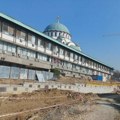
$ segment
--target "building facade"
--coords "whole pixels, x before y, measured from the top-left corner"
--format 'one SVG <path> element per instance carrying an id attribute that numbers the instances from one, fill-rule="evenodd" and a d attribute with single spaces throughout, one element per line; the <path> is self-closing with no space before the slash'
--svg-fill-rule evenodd
<path id="1" fill-rule="evenodd" d="M 1 64 L 3 70 L 4 66 L 11 67 L 17 67 L 22 70 L 24 70 L 22 72 L 26 71 L 30 71 L 32 72 L 26 72 L 27 76 L 26 75 L 26 79 L 28 79 L 29 74 L 33 74 L 32 69 L 34 72 L 34 77 L 36 73 L 36 71 L 49 71 L 54 68 L 59 68 L 62 74 L 66 75 L 67 76 L 71 76 L 80 77 L 84 75 L 87 76 L 95 75 L 99 75 L 103 76 L 105 82 L 107 80 L 111 77 L 113 70 L 113 68 L 97 60 L 90 57 L 82 52 L 79 46 L 72 42 L 72 38 L 70 33 L 66 26 L 58 22 L 53 24 L 48 25 L 45 29 L 43 33 L 36 30 L 31 27 L 24 24 L 2 13 L 0 13 L 0 66 Z M 10 68 L 8 77 L 11 73 L 11 68 Z"/>

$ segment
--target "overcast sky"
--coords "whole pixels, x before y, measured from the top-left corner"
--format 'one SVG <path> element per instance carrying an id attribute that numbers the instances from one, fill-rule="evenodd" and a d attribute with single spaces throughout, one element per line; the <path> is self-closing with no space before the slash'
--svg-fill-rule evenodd
<path id="1" fill-rule="evenodd" d="M 120 0 L 0 0 L 0 11 L 24 23 L 33 27 L 42 32 L 45 28 L 48 25 L 52 23 L 56 22 L 56 17 L 60 15 L 60 22 L 67 26 L 70 31 L 72 35 L 72 39 L 75 43 L 79 44 L 83 52 L 90 56 L 107 64 L 114 67 L 115 69 L 119 69 L 120 71 Z"/>

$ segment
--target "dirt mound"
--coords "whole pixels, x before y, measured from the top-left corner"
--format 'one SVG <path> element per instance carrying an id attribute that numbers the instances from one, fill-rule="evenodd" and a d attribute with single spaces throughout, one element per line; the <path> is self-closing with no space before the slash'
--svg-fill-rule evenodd
<path id="1" fill-rule="evenodd" d="M 57 82 L 66 84 L 70 84 L 81 83 L 89 82 L 91 80 L 89 79 L 85 78 L 87 79 L 83 78 L 82 79 L 80 78 L 70 77 L 66 77 L 62 76 L 57 80 L 55 81 Z"/>
<path id="2" fill-rule="evenodd" d="M 76 107 L 71 108 L 68 110 L 69 107 L 72 106 L 77 103 L 87 104 L 92 102 L 92 99 L 93 95 L 91 94 L 84 95 L 86 94 L 84 94 L 67 91 L 58 90 L 56 89 L 52 89 L 54 90 L 44 91 L 45 90 L 39 91 L 35 91 L 31 93 L 24 93 L 17 95 L 9 95 L 5 97 L 7 98 L 0 98 L 0 116 L 3 115 L 10 113 L 19 113 L 17 114 L 12 116 L 6 117 L 4 117 L 4 120 L 34 120 L 33 117 L 35 117 L 39 116 L 39 118 L 38 120 L 61 120 L 62 116 L 65 114 L 66 110 L 68 111 L 67 114 L 78 114 L 79 112 L 78 108 Z M 53 106 L 55 105 L 56 107 L 52 107 L 45 109 L 40 110 L 40 112 L 39 113 L 39 109 L 46 107 Z M 0 120 L 3 120 L 3 118 L 0 118 Z M 34 119 L 37 120 L 36 118 Z M 57 104 L 58 106 L 56 106 Z"/>

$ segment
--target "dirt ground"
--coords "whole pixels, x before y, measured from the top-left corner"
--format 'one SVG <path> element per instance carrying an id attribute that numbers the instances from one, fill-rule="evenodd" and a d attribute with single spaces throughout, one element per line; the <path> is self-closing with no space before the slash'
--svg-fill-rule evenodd
<path id="1" fill-rule="evenodd" d="M 18 95 L 12 95 L 0 96 L 0 120 L 28 120 L 28 118 L 40 110 L 31 111 L 29 110 L 39 109 L 45 107 L 61 104 L 67 105 L 68 103 L 73 104 L 77 102 L 87 102 L 88 98 L 92 101 L 92 97 L 95 95 L 88 94 L 86 95 L 78 93 L 75 93 L 67 91 L 62 91 L 54 89 L 55 90 L 41 91 L 36 91 L 32 93 L 25 93 Z M 19 112 L 25 112 L 23 111 L 28 111 L 26 112 L 18 115 L 14 115 L 11 117 L 12 116 L 1 117 L 1 115 L 9 114 Z M 43 113 L 42 114 L 42 115 L 46 113 L 49 109 L 45 110 L 41 110 L 39 114 Z M 54 108 L 50 108 L 51 111 Z"/>
<path id="2" fill-rule="evenodd" d="M 0 96 L 0 120 L 120 120 L 120 109 L 116 109 L 115 107 L 111 106 L 111 102 L 108 100 L 103 100 L 96 95 L 94 94 L 88 93 L 90 94 L 84 94 L 76 93 L 68 91 L 63 91 L 54 89 L 52 90 L 44 91 L 44 90 L 32 92 L 33 93 L 25 93 L 17 95 L 12 95 Z M 43 107 L 47 107 L 46 109 L 42 109 L 40 108 L 45 108 Z M 55 107 L 50 107 L 50 106 L 54 106 Z"/>
<path id="3" fill-rule="evenodd" d="M 0 95 L 0 120 L 120 120 L 120 109 L 116 108 L 110 101 L 109 103 L 109 99 L 104 101 L 96 95 L 91 93 L 87 94 L 76 93 L 68 91 L 65 91 L 53 89 L 54 90 L 47 90 L 35 91 L 31 93 L 24 93 L 17 95 L 9 95 L 11 94 L 5 95 Z M 82 80 L 78 78 L 62 77 L 56 81 L 62 83 L 66 84 L 83 83 L 92 82 L 93 85 L 94 81 Z M 7 79 L 9 80 L 0 79 L 0 84 L 22 84 L 25 82 L 36 82 L 38 81 L 24 80 L 13 80 Z M 113 99 L 116 100 L 112 102 L 119 102 L 120 104 L 120 99 Z M 97 100 L 100 99 L 100 101 Z"/>

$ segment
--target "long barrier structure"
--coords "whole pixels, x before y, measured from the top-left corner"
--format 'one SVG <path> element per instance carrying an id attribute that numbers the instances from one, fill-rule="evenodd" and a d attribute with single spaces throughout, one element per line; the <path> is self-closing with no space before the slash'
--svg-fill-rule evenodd
<path id="1" fill-rule="evenodd" d="M 19 94 L 25 92 L 32 92 L 36 90 L 44 90 L 42 89 L 46 90 L 51 89 L 66 90 L 75 92 L 86 93 L 100 93 L 98 94 L 107 93 L 114 93 L 116 91 L 117 87 L 116 85 L 106 86 L 98 86 L 86 84 L 78 84 L 78 83 L 71 85 L 73 84 L 64 84 L 53 82 L 43 82 L 39 83 L 25 83 L 22 85 L 16 85 L 0 84 L 0 93 L 3 94 L 9 93 L 12 94 Z"/>
<path id="2" fill-rule="evenodd" d="M 4 78 L 9 79 L 9 78 L 12 79 L 22 79 L 20 80 L 24 79 L 35 80 L 36 79 L 40 81 L 38 82 L 45 82 L 47 80 L 53 79 L 53 73 L 51 72 L 46 71 L 34 70 L 26 68 L 22 68 L 17 66 L 12 67 L 14 66 L 9 67 L 11 66 L 6 66 L 0 65 L 0 78 Z"/>

